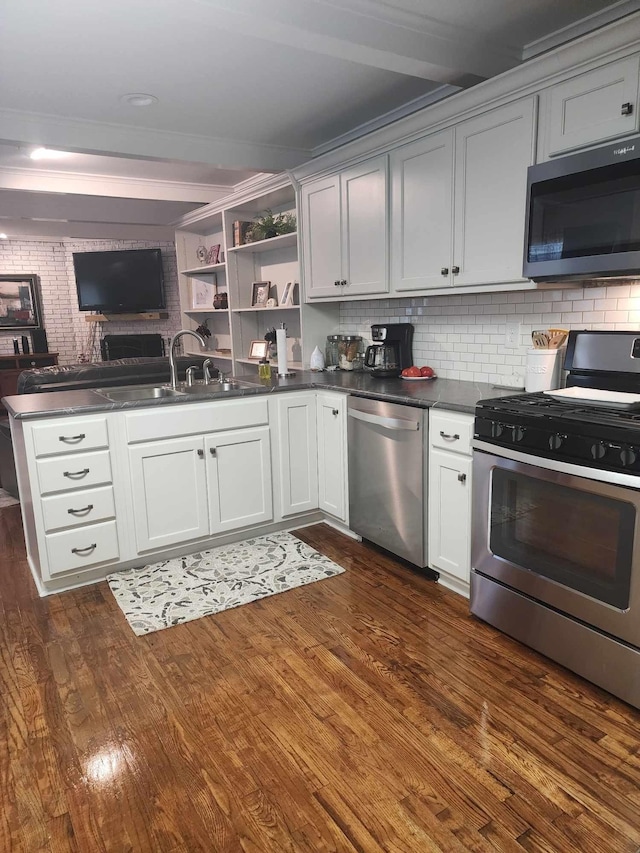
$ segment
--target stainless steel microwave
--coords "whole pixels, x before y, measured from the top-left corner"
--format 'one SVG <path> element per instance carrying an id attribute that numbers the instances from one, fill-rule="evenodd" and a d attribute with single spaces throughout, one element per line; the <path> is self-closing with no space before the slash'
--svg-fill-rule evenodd
<path id="1" fill-rule="evenodd" d="M 532 166 L 528 170 L 526 223 L 524 255 L 524 276 L 539 281 L 634 276 L 640 276 L 640 136 L 629 140 Z"/>

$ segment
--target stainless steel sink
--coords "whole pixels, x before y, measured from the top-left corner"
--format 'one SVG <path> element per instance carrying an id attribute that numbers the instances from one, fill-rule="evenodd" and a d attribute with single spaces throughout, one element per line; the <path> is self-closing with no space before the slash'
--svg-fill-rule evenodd
<path id="1" fill-rule="evenodd" d="M 179 388 L 182 393 L 191 394 L 200 394 L 224 392 L 228 392 L 241 389 L 256 387 L 256 383 L 229 379 L 223 382 L 215 380 L 207 384 L 201 381 L 196 381 L 193 385 L 189 386 L 184 383 L 180 383 Z"/>
<path id="2" fill-rule="evenodd" d="M 122 386 L 120 387 L 96 389 L 96 392 L 114 402 L 132 402 L 142 400 L 167 398 L 179 396 L 183 396 L 183 392 L 166 386 Z"/>

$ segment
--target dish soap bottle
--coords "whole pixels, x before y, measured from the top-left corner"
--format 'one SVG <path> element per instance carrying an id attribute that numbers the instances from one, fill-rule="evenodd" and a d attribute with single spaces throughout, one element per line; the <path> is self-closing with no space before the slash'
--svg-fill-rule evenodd
<path id="1" fill-rule="evenodd" d="M 260 360 L 258 367 L 258 371 L 259 379 L 264 380 L 264 379 L 269 380 L 271 379 L 271 370 L 269 361 L 265 358 Z"/>

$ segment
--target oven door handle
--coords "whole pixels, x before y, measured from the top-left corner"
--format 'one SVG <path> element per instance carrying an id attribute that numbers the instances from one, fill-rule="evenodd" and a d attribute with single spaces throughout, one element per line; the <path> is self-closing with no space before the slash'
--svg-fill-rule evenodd
<path id="1" fill-rule="evenodd" d="M 543 469 L 614 485 L 640 489 L 640 475 L 604 470 L 534 455 L 495 445 L 475 438 L 471 444 L 474 451 L 480 451 L 491 455 L 499 459 L 501 458 Z"/>

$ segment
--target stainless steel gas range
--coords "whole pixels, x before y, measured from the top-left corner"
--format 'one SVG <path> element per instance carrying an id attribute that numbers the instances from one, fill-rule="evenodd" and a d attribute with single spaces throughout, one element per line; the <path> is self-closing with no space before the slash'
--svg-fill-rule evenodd
<path id="1" fill-rule="evenodd" d="M 569 370 L 565 391 L 517 395 L 479 402 L 476 408 L 473 471 L 473 514 L 471 612 L 640 709 L 640 332 L 571 332 L 564 366 Z"/>

